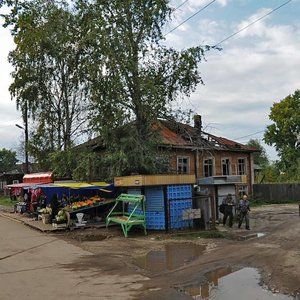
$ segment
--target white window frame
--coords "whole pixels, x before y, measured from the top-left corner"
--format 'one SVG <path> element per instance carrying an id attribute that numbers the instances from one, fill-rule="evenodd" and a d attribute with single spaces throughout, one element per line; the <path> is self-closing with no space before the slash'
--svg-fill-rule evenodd
<path id="1" fill-rule="evenodd" d="M 205 157 L 203 160 L 203 173 L 204 177 L 207 177 L 214 176 L 215 172 L 215 162 L 213 157 Z M 207 175 L 205 171 L 206 167 L 208 167 L 211 166 L 211 173 L 210 175 L 210 171 Z M 209 164 L 205 161 L 211 161 L 211 164 Z"/>
<path id="2" fill-rule="evenodd" d="M 177 174 L 189 174 L 190 172 L 190 157 L 188 156 L 177 156 Z M 185 160 L 187 161 L 184 161 Z"/>
<path id="3" fill-rule="evenodd" d="M 247 158 L 243 157 L 239 157 L 237 160 L 237 175 L 247 175 Z M 243 172 L 240 172 L 242 168 L 241 169 L 242 163 L 241 165 L 240 160 L 244 160 L 243 167 Z"/>

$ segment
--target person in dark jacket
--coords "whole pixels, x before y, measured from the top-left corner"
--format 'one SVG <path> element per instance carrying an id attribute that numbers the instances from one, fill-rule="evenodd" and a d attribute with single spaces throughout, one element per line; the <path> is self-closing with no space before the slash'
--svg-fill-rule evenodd
<path id="1" fill-rule="evenodd" d="M 227 219 L 229 218 L 229 227 L 232 227 L 233 225 L 233 210 L 234 202 L 231 194 L 229 193 L 225 199 L 223 201 L 224 209 L 223 224 L 225 227 Z"/>
<path id="2" fill-rule="evenodd" d="M 51 214 L 51 223 L 52 221 L 58 213 L 59 208 L 59 204 L 58 197 L 57 193 L 54 193 L 52 197 L 50 206 L 52 211 Z"/>

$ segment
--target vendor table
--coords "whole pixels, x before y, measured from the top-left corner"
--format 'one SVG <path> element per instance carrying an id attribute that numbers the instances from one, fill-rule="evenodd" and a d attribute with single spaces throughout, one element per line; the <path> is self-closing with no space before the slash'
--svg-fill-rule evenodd
<path id="1" fill-rule="evenodd" d="M 145 201 L 146 199 L 144 195 L 126 194 L 122 194 L 117 197 L 115 204 L 109 213 L 106 219 L 106 228 L 110 222 L 120 224 L 123 231 L 125 237 L 127 237 L 130 229 L 134 226 L 143 226 L 145 235 L 147 234 L 146 227 L 146 220 Z M 131 204 L 132 208 L 132 211 L 126 211 L 125 204 Z M 122 207 L 122 211 L 118 211 L 117 209 L 120 203 Z"/>
<path id="2" fill-rule="evenodd" d="M 70 227 L 70 222 L 72 218 L 75 214 L 75 217 L 77 213 L 86 213 L 92 210 L 95 210 L 96 214 L 98 213 L 99 209 L 104 207 L 105 206 L 115 202 L 117 200 L 113 199 L 109 199 L 109 200 L 102 201 L 97 204 L 98 205 L 89 206 L 73 210 L 66 211 L 67 219 L 67 227 Z"/>

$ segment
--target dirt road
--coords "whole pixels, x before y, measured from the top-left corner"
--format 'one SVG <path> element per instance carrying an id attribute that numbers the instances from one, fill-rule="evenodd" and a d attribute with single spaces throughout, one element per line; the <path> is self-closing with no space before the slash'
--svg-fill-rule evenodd
<path id="1" fill-rule="evenodd" d="M 128 239 L 124 237 L 119 226 L 100 229 L 81 229 L 53 235 L 38 233 L 27 227 L 25 233 L 20 232 L 20 224 L 16 225 L 16 230 L 2 219 L 2 223 L 9 227 L 1 227 L 0 244 L 3 258 L 1 261 L 2 269 L 0 273 L 2 286 L 0 293 L 2 299 L 16 299 L 15 296 L 22 295 L 23 299 L 39 299 L 48 289 L 47 284 L 51 282 L 52 295 L 45 299 L 54 299 L 59 295 L 64 295 L 64 299 L 73 299 L 75 294 L 81 299 L 139 299 L 149 300 L 170 299 L 175 300 L 192 299 L 191 295 L 181 292 L 188 284 L 207 282 L 209 273 L 217 273 L 221 276 L 248 267 L 257 269 L 261 276 L 262 284 L 274 292 L 291 295 L 288 299 L 300 299 L 300 219 L 298 205 L 270 205 L 252 209 L 250 217 L 250 231 L 238 229 L 236 224 L 231 228 L 220 226 L 219 230 L 224 232 L 226 238 L 209 239 L 197 238 L 198 231 L 194 230 L 193 238 L 187 238 L 186 233 L 182 233 L 179 240 L 178 235 L 149 232 L 148 236 L 144 236 L 142 231 L 130 231 Z M 43 241 L 46 244 L 32 252 L 32 250 Z M 46 278 L 42 275 L 44 268 L 48 269 Z M 13 236 L 6 235 L 8 231 L 15 232 Z M 16 281 L 18 282 L 17 288 L 11 292 Z M 55 247 L 49 248 L 48 241 Z M 28 249 L 23 255 L 22 248 Z M 198 299 L 212 299 L 207 297 Z M 265 298 L 254 297 L 261 300 Z M 27 255 L 27 260 L 22 259 Z M 33 280 L 34 284 L 29 283 Z"/>
<path id="2" fill-rule="evenodd" d="M 221 239 L 186 239 L 174 240 L 171 235 L 152 233 L 145 237 L 140 232 L 136 233 L 132 232 L 127 239 L 123 237 L 119 227 L 97 230 L 71 232 L 60 237 L 79 246 L 84 250 L 94 253 L 94 255 L 67 266 L 73 270 L 82 270 L 97 265 L 101 270 L 102 275 L 122 275 L 127 276 L 129 286 L 137 283 L 137 281 L 131 281 L 130 276 L 139 276 L 142 287 L 134 292 L 134 299 L 192 299 L 179 291 L 180 287 L 192 282 L 206 281 L 205 274 L 209 271 L 228 266 L 233 270 L 249 267 L 257 268 L 262 276 L 262 283 L 269 289 L 276 292 L 292 295 L 294 299 L 300 299 L 300 219 L 298 205 L 270 205 L 251 209 L 250 221 L 251 231 L 238 229 L 236 224 L 231 228 L 220 226 L 220 230 L 224 231 L 227 238 Z M 170 270 L 164 270 L 154 271 L 148 268 L 141 268 L 137 263 L 137 258 L 145 256 L 149 252 L 164 249 L 166 244 L 170 244 L 179 242 L 189 248 L 194 244 L 203 246 L 205 250 L 198 257 Z"/>

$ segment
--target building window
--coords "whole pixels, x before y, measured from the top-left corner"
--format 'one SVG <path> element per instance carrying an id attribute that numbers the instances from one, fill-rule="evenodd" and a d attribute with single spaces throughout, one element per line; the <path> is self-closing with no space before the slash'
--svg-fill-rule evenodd
<path id="1" fill-rule="evenodd" d="M 222 175 L 231 175 L 231 171 L 230 160 L 228 159 L 222 159 Z"/>
<path id="2" fill-rule="evenodd" d="M 190 164 L 190 158 L 188 157 L 177 157 L 177 173 L 180 174 L 189 174 Z"/>
<path id="3" fill-rule="evenodd" d="M 214 169 L 213 159 L 211 158 L 206 158 L 208 159 L 204 159 L 204 175 L 205 177 L 209 177 L 214 175 L 214 172 L 213 167 Z"/>
<path id="4" fill-rule="evenodd" d="M 246 175 L 246 159 L 244 158 L 239 158 L 238 161 L 238 174 L 236 175 Z"/>

